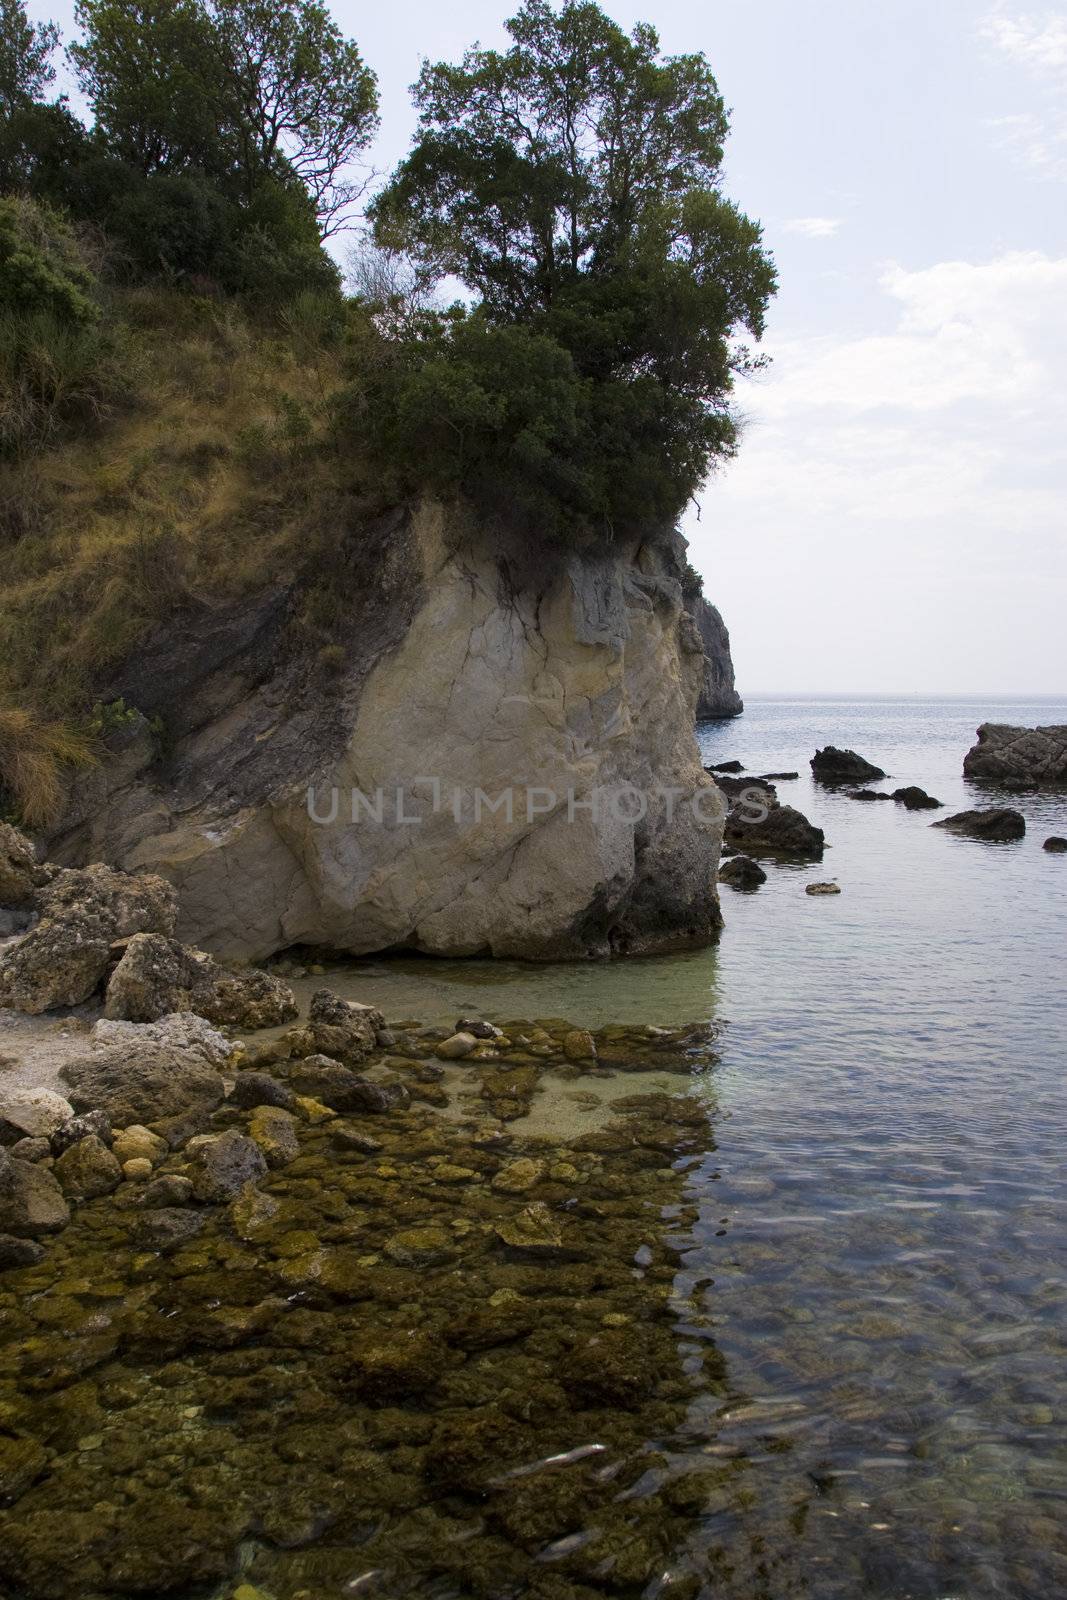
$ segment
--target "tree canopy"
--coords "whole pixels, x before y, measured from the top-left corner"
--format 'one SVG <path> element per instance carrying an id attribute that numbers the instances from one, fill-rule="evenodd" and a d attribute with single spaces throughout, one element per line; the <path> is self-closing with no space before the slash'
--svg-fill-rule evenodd
<path id="1" fill-rule="evenodd" d="M 569 0 L 557 11 L 545 0 L 527 0 L 507 26 L 513 42 L 508 51 L 470 50 L 459 64 L 426 64 L 413 91 L 420 117 L 413 148 L 371 207 L 375 236 L 382 248 L 407 254 L 428 283 L 458 277 L 470 293 L 484 343 L 493 327 L 523 329 L 531 375 L 545 370 L 532 341 L 549 341 L 568 360 L 574 413 L 564 514 L 608 531 L 649 518 L 672 520 L 699 486 L 712 460 L 733 450 L 738 432 L 729 404 L 735 374 L 753 365 L 739 332 L 759 339 L 776 276 L 757 225 L 720 193 L 721 166 L 729 119 L 711 69 L 702 55 L 662 57 L 655 29 L 642 23 L 628 35 L 591 0 Z M 471 357 L 478 337 L 453 316 L 446 331 L 455 363 L 467 367 L 466 399 L 493 367 Z M 443 372 L 440 332 L 430 342 L 414 330 L 407 359 L 425 396 L 428 371 Z M 436 432 L 446 425 L 455 384 L 440 396 Z M 538 500 L 538 469 L 531 469 L 521 490 Z"/>

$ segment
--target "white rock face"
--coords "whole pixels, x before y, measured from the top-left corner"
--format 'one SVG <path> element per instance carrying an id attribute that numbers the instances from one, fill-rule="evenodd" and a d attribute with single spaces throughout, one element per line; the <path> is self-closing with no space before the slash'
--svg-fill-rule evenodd
<path id="1" fill-rule="evenodd" d="M 154 1023 L 141 1024 L 118 1020 L 101 1019 L 94 1023 L 90 1035 L 90 1045 L 109 1047 L 126 1044 L 133 1047 L 142 1041 L 164 1045 L 198 1056 L 212 1067 L 223 1067 L 233 1049 L 226 1037 L 202 1017 L 188 1012 L 167 1014 Z"/>
<path id="2" fill-rule="evenodd" d="M 46 1088 L 38 1088 L 14 1093 L 8 1096 L 0 1096 L 0 1117 L 21 1130 L 25 1136 L 48 1138 L 74 1115 L 73 1108 L 65 1098 Z"/>
<path id="3" fill-rule="evenodd" d="M 177 887 L 180 906 L 179 937 L 225 956 L 255 958 L 300 941 L 358 953 L 405 948 L 437 954 L 551 958 L 671 949 L 708 942 L 719 925 L 716 879 L 723 818 L 722 796 L 701 768 L 692 725 L 705 664 L 699 634 L 682 604 L 682 542 L 619 549 L 598 558 L 571 557 L 542 588 L 511 589 L 493 553 L 448 546 L 440 513 L 425 510 L 407 527 L 404 565 L 378 610 L 407 606 L 403 622 L 370 660 L 360 645 L 377 624 L 368 613 L 353 624 L 350 666 L 317 706 L 303 700 L 285 728 L 278 684 L 265 683 L 223 715 L 213 711 L 178 752 L 190 794 L 164 795 L 137 779 L 65 840 L 64 850 L 163 875 Z"/>

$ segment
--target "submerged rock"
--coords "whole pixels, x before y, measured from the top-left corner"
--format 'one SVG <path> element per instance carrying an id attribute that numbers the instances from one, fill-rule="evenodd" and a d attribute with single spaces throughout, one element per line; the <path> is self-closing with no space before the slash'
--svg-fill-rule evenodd
<path id="1" fill-rule="evenodd" d="M 1051 853 L 1060 853 L 1067 852 L 1067 838 L 1059 836 L 1051 836 L 1043 842 L 1043 849 Z"/>
<path id="2" fill-rule="evenodd" d="M 908 810 L 937 809 L 942 808 L 942 803 L 930 795 L 920 787 L 912 785 L 899 788 L 893 791 L 891 799 L 901 804 Z"/>
<path id="3" fill-rule="evenodd" d="M 720 868 L 719 880 L 736 889 L 748 891 L 756 889 L 766 881 L 768 875 L 754 860 L 741 854 L 733 857 Z"/>
<path id="4" fill-rule="evenodd" d="M 985 723 L 977 729 L 977 743 L 966 755 L 963 768 L 965 777 L 986 781 L 1055 786 L 1067 786 L 1067 725 L 1053 725 L 1031 728 Z"/>
<path id="5" fill-rule="evenodd" d="M 466 1031 L 460 1031 L 437 1044 L 435 1054 L 441 1058 L 447 1060 L 461 1059 L 469 1055 L 476 1049 L 478 1041 L 473 1033 Z"/>
<path id="6" fill-rule="evenodd" d="M 45 1254 L 44 1247 L 34 1240 L 15 1236 L 5 1233 L 0 1233 L 0 1271 L 16 1268 L 35 1265 L 41 1261 Z"/>
<path id="7" fill-rule="evenodd" d="M 837 784 L 849 782 L 864 782 L 887 777 L 885 771 L 850 749 L 840 749 L 831 745 L 817 751 L 810 764 L 813 774 L 818 781 L 829 784 Z"/>
<path id="8" fill-rule="evenodd" d="M 262 1152 L 268 1166 L 273 1169 L 283 1167 L 296 1160 L 300 1153 L 297 1131 L 297 1119 L 288 1111 L 280 1107 L 271 1105 L 261 1105 L 254 1112 L 249 1125 L 250 1136 Z"/>
<path id="9" fill-rule="evenodd" d="M 209 954 L 157 935 L 143 933 L 131 939 L 107 986 L 105 1009 L 107 1018 L 150 1024 L 172 1013 L 192 1012 L 218 1025 L 254 1028 L 278 1025 L 296 1016 L 297 1008 L 291 988 L 262 971 L 233 972 L 219 965 Z"/>
<path id="10" fill-rule="evenodd" d="M 992 842 L 1012 842 L 1024 838 L 1026 829 L 1025 820 L 1021 813 L 1009 808 L 993 808 L 962 812 L 936 822 L 932 826 L 947 829 L 973 839 Z"/>
<path id="11" fill-rule="evenodd" d="M 887 793 L 868 789 L 846 791 L 848 797 L 861 802 L 891 801 L 892 796 Z"/>
<path id="12" fill-rule="evenodd" d="M 191 1142 L 188 1150 L 194 1198 L 202 1203 L 215 1204 L 231 1200 L 248 1184 L 257 1182 L 267 1174 L 268 1166 L 267 1159 L 257 1143 L 233 1128 L 219 1135 L 199 1138 Z"/>

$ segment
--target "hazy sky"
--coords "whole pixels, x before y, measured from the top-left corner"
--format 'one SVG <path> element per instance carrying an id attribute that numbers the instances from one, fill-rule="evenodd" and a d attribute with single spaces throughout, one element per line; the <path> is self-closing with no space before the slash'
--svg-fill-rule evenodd
<path id="1" fill-rule="evenodd" d="M 1067 693 L 1067 5 L 1025 10 L 990 0 L 657 0 L 654 6 L 612 0 L 605 8 L 622 24 L 654 20 L 667 52 L 705 51 L 734 114 L 725 187 L 763 225 L 783 281 L 764 343 L 774 366 L 738 393 L 748 424 L 739 458 L 712 480 L 686 524 L 694 562 L 731 628 L 739 687 L 746 690 Z M 407 92 L 422 58 L 454 58 L 470 43 L 500 44 L 508 3 L 401 0 L 371 7 L 335 0 L 334 13 L 380 77 L 383 125 L 373 162 L 384 171 L 405 151 L 414 121 Z M 31 15 L 56 17 L 69 31 L 70 6 L 31 2 Z"/>

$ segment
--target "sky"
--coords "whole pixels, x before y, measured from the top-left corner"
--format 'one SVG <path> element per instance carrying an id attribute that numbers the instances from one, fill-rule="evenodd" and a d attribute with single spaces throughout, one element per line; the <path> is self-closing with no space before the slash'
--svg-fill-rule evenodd
<path id="1" fill-rule="evenodd" d="M 693 561 L 730 628 L 739 688 L 744 692 L 1067 694 L 1067 4 L 1029 9 L 990 0 L 660 0 L 655 6 L 610 0 L 604 7 L 623 26 L 652 19 L 667 53 L 704 51 L 733 114 L 723 187 L 763 228 L 782 280 L 763 344 L 771 368 L 738 388 L 745 429 L 738 457 L 717 471 L 684 522 Z M 383 125 L 371 159 L 383 174 L 404 154 L 415 122 L 407 91 L 423 59 L 456 59 L 469 44 L 503 44 L 507 0 L 399 0 L 373 7 L 335 0 L 333 14 L 379 76 Z M 70 35 L 70 7 L 30 1 L 31 16 L 54 16 Z"/>

